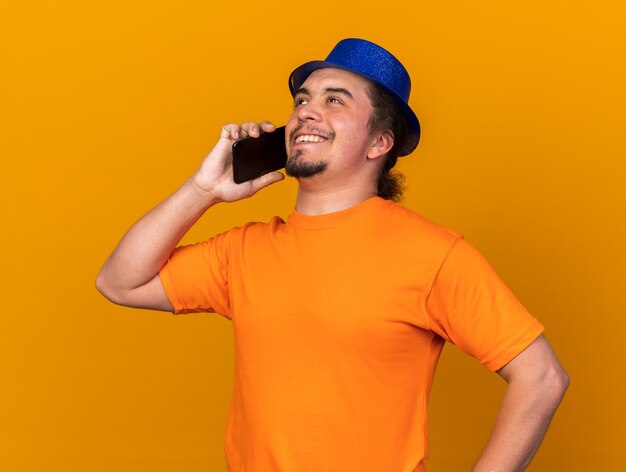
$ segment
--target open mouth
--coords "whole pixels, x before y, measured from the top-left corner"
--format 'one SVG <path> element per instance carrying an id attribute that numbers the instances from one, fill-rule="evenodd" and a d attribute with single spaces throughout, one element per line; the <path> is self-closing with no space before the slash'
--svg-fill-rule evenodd
<path id="1" fill-rule="evenodd" d="M 290 132 L 290 142 L 294 145 L 323 143 L 334 140 L 334 134 L 332 131 L 313 126 L 299 126 Z"/>
<path id="2" fill-rule="evenodd" d="M 303 134 L 296 137 L 294 141 L 296 144 L 301 143 L 320 143 L 326 141 L 326 138 L 323 137 L 318 135 Z"/>

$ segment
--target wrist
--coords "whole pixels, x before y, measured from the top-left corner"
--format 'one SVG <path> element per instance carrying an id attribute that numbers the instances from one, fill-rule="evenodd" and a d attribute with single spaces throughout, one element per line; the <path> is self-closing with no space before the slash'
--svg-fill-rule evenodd
<path id="1" fill-rule="evenodd" d="M 202 206 L 205 207 L 205 210 L 214 205 L 221 202 L 222 200 L 218 198 L 213 188 L 201 185 L 197 182 L 197 178 L 196 174 L 195 174 L 188 178 L 185 185 L 187 185 L 193 193 L 193 194 L 199 198 L 199 201 Z"/>

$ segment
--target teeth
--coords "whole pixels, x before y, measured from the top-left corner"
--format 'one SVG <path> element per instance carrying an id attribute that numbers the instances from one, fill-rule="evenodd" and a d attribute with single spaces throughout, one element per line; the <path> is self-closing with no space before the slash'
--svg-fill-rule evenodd
<path id="1" fill-rule="evenodd" d="M 324 141 L 324 138 L 314 135 L 301 135 L 296 138 L 295 142 L 297 143 L 306 142 L 320 142 Z"/>

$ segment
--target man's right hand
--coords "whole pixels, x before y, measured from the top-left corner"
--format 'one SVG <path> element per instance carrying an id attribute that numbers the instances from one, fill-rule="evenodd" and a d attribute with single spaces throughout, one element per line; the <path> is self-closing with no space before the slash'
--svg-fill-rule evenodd
<path id="1" fill-rule="evenodd" d="M 275 126 L 268 122 L 246 122 L 241 125 L 231 124 L 223 126 L 219 141 L 202 163 L 198 171 L 169 197 L 145 215 L 129 229 L 102 268 L 96 282 L 98 290 L 115 303 L 127 306 L 172 311 L 172 306 L 164 290 L 158 274 L 181 238 L 205 211 L 215 203 L 235 201 L 251 196 L 261 188 L 283 179 L 284 175 L 279 172 L 270 173 L 248 182 L 237 184 L 233 181 L 232 164 L 232 145 L 235 141 L 249 136 L 257 137 L 264 132 L 274 132 Z"/>
<path id="2" fill-rule="evenodd" d="M 249 197 L 262 188 L 284 179 L 284 175 L 280 172 L 272 172 L 255 179 L 239 184 L 235 183 L 233 179 L 232 160 L 232 146 L 235 141 L 248 137 L 256 138 L 266 132 L 273 132 L 277 129 L 273 124 L 267 121 L 255 122 L 250 121 L 240 124 L 228 124 L 223 126 L 220 137 L 216 145 L 204 160 L 198 170 L 190 179 L 195 189 L 213 203 L 234 201 Z"/>

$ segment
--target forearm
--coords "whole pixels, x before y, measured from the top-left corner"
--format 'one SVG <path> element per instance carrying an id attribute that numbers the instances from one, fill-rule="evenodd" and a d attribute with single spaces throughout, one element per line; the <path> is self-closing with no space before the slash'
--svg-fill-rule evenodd
<path id="1" fill-rule="evenodd" d="M 509 384 L 495 424 L 493 432 L 487 444 L 473 470 L 475 472 L 514 472 L 523 471 L 529 464 L 536 452 L 545 434 L 553 416 L 565 392 L 568 382 L 567 374 L 561 369 L 557 368 L 546 373 L 542 378 L 531 381 L 525 379 L 513 380 Z"/>
<path id="2" fill-rule="evenodd" d="M 113 252 L 106 261 L 98 276 L 97 283 L 99 289 L 104 292 L 115 293 L 127 292 L 145 284 L 154 278 L 182 237 L 203 214 L 209 208 L 218 201 L 206 192 L 196 186 L 192 179 L 188 179 L 182 186 L 133 225 L 123 237 Z"/>
<path id="3" fill-rule="evenodd" d="M 170 310 L 172 306 L 157 275 L 182 237 L 207 209 L 219 202 L 230 202 L 250 197 L 260 189 L 285 178 L 280 172 L 272 172 L 241 184 L 235 184 L 232 174 L 232 146 L 235 140 L 247 137 L 258 137 L 261 133 L 275 131 L 274 125 L 268 122 L 246 122 L 241 125 L 229 124 L 223 127 L 218 141 L 195 174 L 191 177 L 173 194 L 139 220 L 124 236 L 101 270 L 96 281 L 96 288 L 111 301 L 128 306 L 165 310 Z"/>

